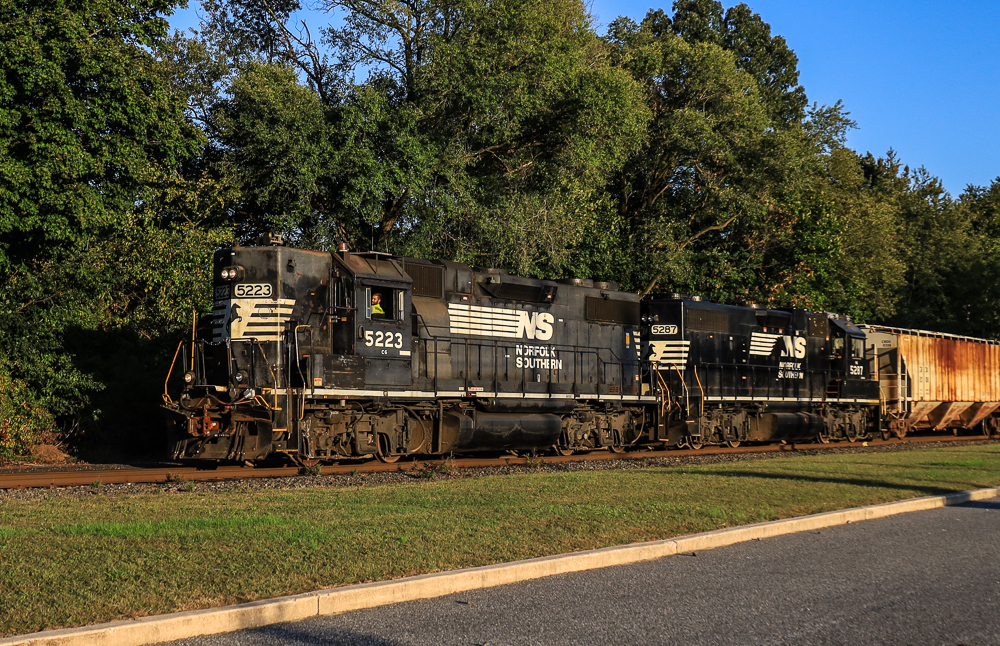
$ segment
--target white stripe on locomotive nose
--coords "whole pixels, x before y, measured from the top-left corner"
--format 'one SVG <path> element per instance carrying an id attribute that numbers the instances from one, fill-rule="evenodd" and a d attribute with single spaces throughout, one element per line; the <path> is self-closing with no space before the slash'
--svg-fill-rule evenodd
<path id="1" fill-rule="evenodd" d="M 282 327 L 289 319 L 294 309 L 294 299 L 231 299 L 230 300 L 217 302 L 213 314 L 215 318 L 213 328 L 213 337 L 218 340 L 229 338 L 235 340 L 254 338 L 261 341 L 275 341 L 280 338 Z M 240 327 L 241 331 L 239 336 L 232 336 L 232 330 L 227 329 L 229 314 L 234 303 L 244 309 L 245 323 Z"/>
<path id="2" fill-rule="evenodd" d="M 467 334 L 481 336 L 495 336 L 503 338 L 517 338 L 519 312 L 517 310 L 450 303 L 448 306 L 450 326 L 450 332 L 454 334 Z"/>
<path id="3" fill-rule="evenodd" d="M 655 359 L 656 363 L 664 367 L 683 370 L 688 360 L 689 352 L 690 340 L 669 340 L 667 341 L 650 341 L 649 346 L 655 355 Z"/>
<path id="4" fill-rule="evenodd" d="M 780 335 L 758 332 L 753 332 L 751 336 L 750 350 L 748 354 L 756 356 L 770 356 Z"/>

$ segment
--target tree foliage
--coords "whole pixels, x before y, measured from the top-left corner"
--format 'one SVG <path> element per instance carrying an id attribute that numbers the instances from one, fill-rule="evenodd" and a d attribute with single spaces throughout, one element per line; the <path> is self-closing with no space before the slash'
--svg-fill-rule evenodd
<path id="1" fill-rule="evenodd" d="M 524 273 L 557 275 L 571 267 L 573 250 L 604 194 L 606 179 L 640 144 L 648 114 L 639 84 L 610 61 L 608 46 L 592 32 L 588 15 L 578 0 L 539 3 L 507 0 L 500 2 L 336 2 L 327 6 L 347 11 L 343 26 L 322 32 L 338 63 L 338 75 L 324 71 L 325 56 L 314 41 L 293 38 L 291 26 L 276 24 L 274 28 L 288 35 L 289 48 L 283 64 L 259 60 L 242 66 L 213 114 L 212 131 L 222 151 L 220 164 L 241 186 L 241 203 L 233 205 L 235 219 L 248 230 L 279 228 L 306 245 L 324 246 L 338 239 L 355 246 L 461 258 L 477 264 L 500 264 Z M 369 71 L 365 80 L 345 81 L 363 67 Z"/>
<path id="2" fill-rule="evenodd" d="M 184 158 L 197 152 L 199 132 L 178 116 L 184 107 L 157 70 L 157 61 L 151 52 L 167 31 L 163 14 L 171 9 L 169 0 L 143 0 L 125 3 L 120 0 L 3 0 L 0 4 L 0 64 L 4 71 L 0 79 L 0 188 L 0 269 L 8 269 L 52 254 L 106 227 L 113 227 L 120 216 L 144 199 L 144 190 Z"/>
<path id="3" fill-rule="evenodd" d="M 172 4 L 165 1 L 49 0 L 42 2 L 0 2 L 3 73 L 0 79 L 0 272 L 5 287 L 0 292 L 0 364 L 12 392 L 23 393 L 30 419 L 21 428 L 51 424 L 53 414 L 68 428 L 101 417 L 92 398 L 112 384 L 133 385 L 143 379 L 110 366 L 92 342 L 99 335 L 113 345 L 127 335 L 151 341 L 173 331 L 193 305 L 205 307 L 205 257 L 221 240 L 217 229 L 202 227 L 202 219 L 181 207 L 207 191 L 195 177 L 185 177 L 185 162 L 196 157 L 207 140 L 185 116 L 185 102 L 173 89 L 159 53 Z M 121 400 L 128 387 L 108 392 L 117 408 L 130 406 Z M 26 439 L 10 451 L 24 451 Z"/>

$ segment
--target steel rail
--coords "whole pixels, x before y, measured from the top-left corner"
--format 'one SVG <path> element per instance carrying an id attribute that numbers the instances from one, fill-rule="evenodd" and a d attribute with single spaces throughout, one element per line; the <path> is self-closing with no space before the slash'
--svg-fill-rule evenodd
<path id="1" fill-rule="evenodd" d="M 757 446 L 723 447 L 713 446 L 695 450 L 660 449 L 656 450 L 640 450 L 617 454 L 601 450 L 566 456 L 545 455 L 523 457 L 511 455 L 490 458 L 474 457 L 450 458 L 420 458 L 388 464 L 376 461 L 324 464 L 321 471 L 324 476 L 360 473 L 418 471 L 448 464 L 448 468 L 473 468 L 564 463 L 613 460 L 640 460 L 653 458 L 795 451 L 825 451 L 866 445 L 874 447 L 904 444 L 991 439 L 983 435 L 955 437 L 950 435 L 867 440 L 855 442 L 772 444 Z M 0 489 L 53 488 L 104 484 L 159 483 L 166 484 L 190 481 L 219 481 L 252 478 L 279 478 L 303 475 L 303 469 L 292 465 L 278 467 L 244 466 L 208 463 L 204 465 L 142 468 L 35 470 L 12 471 L 0 474 Z"/>

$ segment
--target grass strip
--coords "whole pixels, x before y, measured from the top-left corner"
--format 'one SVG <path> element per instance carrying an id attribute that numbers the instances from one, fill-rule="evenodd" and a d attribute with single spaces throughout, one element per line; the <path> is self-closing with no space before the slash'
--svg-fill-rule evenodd
<path id="1" fill-rule="evenodd" d="M 39 501 L 0 501 L 0 636 L 176 611 L 219 606 L 322 588 L 664 538 L 737 525 L 1000 484 L 1000 444 L 937 449 L 923 448 L 905 452 L 791 457 L 699 466 L 530 474 L 422 481 L 406 485 L 241 492 L 201 492 L 132 496 L 53 497 Z"/>

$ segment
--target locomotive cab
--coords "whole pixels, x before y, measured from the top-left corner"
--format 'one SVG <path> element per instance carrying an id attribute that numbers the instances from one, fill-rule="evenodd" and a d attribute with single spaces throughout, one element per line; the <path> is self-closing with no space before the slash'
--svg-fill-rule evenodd
<path id="1" fill-rule="evenodd" d="M 831 379 L 829 389 L 830 395 L 848 399 L 879 399 L 878 383 L 873 373 L 874 350 L 867 349 L 865 332 L 852 322 L 842 318 L 830 318 L 829 342 L 830 348 L 829 358 Z"/>
<path id="2" fill-rule="evenodd" d="M 329 379 L 331 386 L 363 388 L 366 384 L 373 386 L 408 386 L 412 383 L 411 370 L 412 324 L 411 279 L 405 272 L 401 262 L 389 255 L 375 252 L 357 253 L 342 251 L 336 254 L 337 273 L 348 275 L 351 279 L 341 279 L 344 290 L 352 289 L 351 297 L 356 306 L 347 309 L 351 315 L 348 320 L 335 323 L 341 327 L 336 336 L 341 342 L 341 354 L 328 364 L 327 369 L 331 376 L 349 365 L 352 378 L 350 385 L 338 379 Z M 344 359 L 344 355 L 353 355 L 353 360 Z"/>

